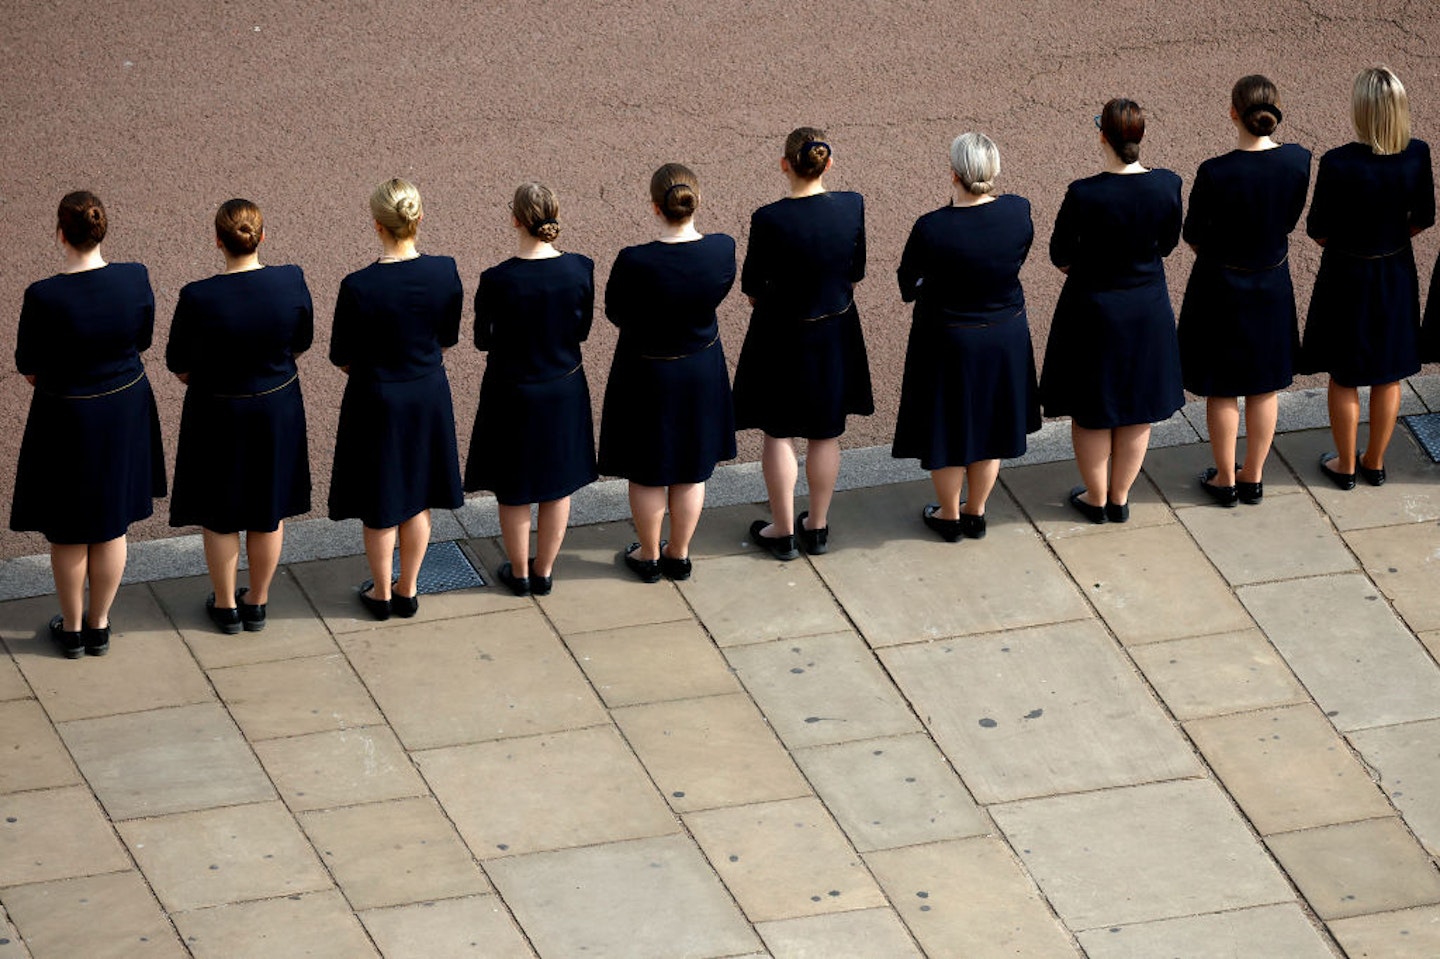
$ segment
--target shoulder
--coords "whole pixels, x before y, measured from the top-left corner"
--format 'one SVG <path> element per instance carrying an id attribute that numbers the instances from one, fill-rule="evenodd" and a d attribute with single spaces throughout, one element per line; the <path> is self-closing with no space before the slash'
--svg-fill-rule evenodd
<path id="1" fill-rule="evenodd" d="M 480 284 L 501 282 L 514 272 L 517 258 L 511 257 L 482 271 L 480 278 Z"/>
<path id="2" fill-rule="evenodd" d="M 130 262 L 109 263 L 101 272 L 101 280 L 118 287 L 126 288 L 138 291 L 143 289 L 147 294 L 150 289 L 150 282 L 147 268 L 143 264 Z"/>
<path id="3" fill-rule="evenodd" d="M 752 214 L 751 218 L 752 226 L 763 223 L 768 224 L 785 218 L 786 200 L 782 199 L 764 205 L 756 209 Z"/>
<path id="4" fill-rule="evenodd" d="M 586 276 L 592 276 L 594 271 L 594 263 L 591 258 L 582 254 L 570 252 L 564 252 L 556 261 L 566 269 L 574 273 Z"/>
<path id="5" fill-rule="evenodd" d="M 1283 157 L 1289 161 L 1308 165 L 1312 159 L 1312 153 L 1308 148 L 1296 143 L 1283 143 L 1274 151 L 1278 157 Z"/>
<path id="6" fill-rule="evenodd" d="M 1008 215 L 1029 217 L 1031 212 L 1031 204 L 1027 197 L 1017 194 L 1006 193 L 997 196 L 994 205 L 997 211 L 1005 211 Z"/>
<path id="7" fill-rule="evenodd" d="M 1155 187 L 1166 190 L 1177 189 L 1182 185 L 1182 178 L 1175 172 L 1165 168 L 1152 168 L 1146 177 Z"/>
<path id="8" fill-rule="evenodd" d="M 458 278 L 458 265 L 453 257 L 441 255 L 422 254 L 419 260 L 424 267 L 436 273 L 448 276 L 452 274 Z"/>
<path id="9" fill-rule="evenodd" d="M 715 251 L 716 255 L 724 255 L 728 253 L 733 256 L 736 245 L 734 238 L 724 233 L 708 233 L 701 239 L 706 248 Z"/>

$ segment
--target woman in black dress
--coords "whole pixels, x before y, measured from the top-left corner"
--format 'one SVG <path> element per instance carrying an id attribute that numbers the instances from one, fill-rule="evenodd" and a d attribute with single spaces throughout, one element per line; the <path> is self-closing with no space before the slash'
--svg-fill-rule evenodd
<path id="1" fill-rule="evenodd" d="M 997 480 L 1001 459 L 1024 455 L 1027 435 L 1041 427 L 1032 345 L 1019 271 L 1029 252 L 1034 231 L 1027 199 L 992 193 L 1001 166 L 997 147 L 984 133 L 966 133 L 954 139 L 950 149 L 953 193 L 951 204 L 922 216 L 913 227 L 897 273 L 903 301 L 916 303 L 909 339 L 892 456 L 918 458 L 931 475 L 939 502 L 922 508 L 922 522 L 950 543 L 963 536 L 978 539 L 986 535 L 985 503 Z M 962 500 L 962 486 L 968 484 L 968 496 Z"/>
<path id="2" fill-rule="evenodd" d="M 1242 77 L 1233 87 L 1229 115 L 1240 137 L 1235 150 L 1201 163 L 1191 193 L 1182 236 L 1197 254 L 1180 313 L 1178 331 L 1184 387 L 1207 398 L 1207 422 L 1215 463 L 1198 478 L 1202 490 L 1218 505 L 1258 504 L 1263 497 L 1262 470 L 1275 434 L 1278 406 L 1277 391 L 1291 384 L 1299 341 L 1297 313 L 1288 260 L 1288 237 L 1298 223 L 1309 187 L 1311 153 L 1299 145 L 1277 143 L 1272 136 L 1282 117 L 1275 85 L 1262 75 Z M 1246 462 L 1237 472 L 1236 457 L 1241 395 L 1245 398 Z"/>
<path id="3" fill-rule="evenodd" d="M 475 347 L 489 353 L 467 459 L 464 490 L 495 492 L 508 561 L 497 570 L 497 578 L 517 595 L 550 593 L 553 567 L 567 528 L 572 492 L 597 479 L 589 388 L 581 361 L 580 345 L 589 335 L 594 303 L 593 262 L 583 255 L 559 252 L 553 244 L 560 232 L 558 201 L 549 187 L 531 182 L 518 187 L 510 210 L 520 246 L 517 255 L 483 272 L 475 297 Z M 537 504 L 537 550 L 533 560 L 529 555 L 532 504 Z"/>
<path id="4" fill-rule="evenodd" d="M 1420 370 L 1418 277 L 1410 238 L 1434 224 L 1436 212 L 1430 148 L 1424 141 L 1411 138 L 1407 95 L 1398 77 L 1385 67 L 1362 70 L 1352 86 L 1352 116 L 1358 141 L 1327 151 L 1320 161 L 1306 232 L 1324 248 L 1307 318 L 1302 354 L 1305 372 L 1329 372 L 1328 407 L 1336 450 L 1322 454 L 1318 468 L 1338 489 L 1354 489 L 1357 473 L 1374 487 L 1385 483 L 1384 458 L 1398 418 L 1402 379 Z M 1359 387 L 1369 385 L 1369 436 L 1365 451 L 1357 453 L 1360 415 Z"/>
<path id="5" fill-rule="evenodd" d="M 50 557 L 61 613 L 50 620 L 49 633 L 66 658 L 105 654 L 109 647 L 109 614 L 125 568 L 128 525 L 153 514 L 153 498 L 166 495 L 166 480 L 157 409 L 139 354 L 151 346 L 155 302 L 145 266 L 134 263 L 106 263 L 99 247 L 107 232 L 107 213 L 96 195 L 82 191 L 68 194 L 58 204 L 56 239 L 65 259 L 61 274 L 31 284 L 25 292 L 17 334 L 16 365 L 34 389 L 18 460 L 10 524 L 14 531 L 40 531 L 50 543 Z M 84 601 L 89 582 L 89 612 Z"/>
<path id="6" fill-rule="evenodd" d="M 451 393 L 442 353 L 457 342 L 464 292 L 453 258 L 419 254 L 415 238 L 423 215 L 420 194 L 410 182 L 394 178 L 377 188 L 369 202 L 383 253 L 375 263 L 343 278 L 336 302 L 329 359 L 348 374 L 336 437 L 329 501 L 330 519 L 360 518 L 364 526 L 364 545 L 373 578 L 360 586 L 359 600 L 375 618 L 410 617 L 418 610 L 418 575 L 429 542 L 431 508 L 458 508 L 463 502 Z M 399 577 L 392 582 L 392 555 L 398 539 L 400 559 Z"/>
<path id="7" fill-rule="evenodd" d="M 1165 169 L 1147 169 L 1138 162 L 1146 122 L 1142 107 L 1128 99 L 1110 100 L 1095 119 L 1105 168 L 1101 173 L 1070 183 L 1059 211 L 1050 244 L 1050 260 L 1067 275 L 1051 325 L 1040 387 L 1046 415 L 1072 417 L 1072 439 L 1082 484 L 1071 489 L 1068 502 L 1091 523 L 1124 522 L 1129 518 L 1128 495 L 1143 463 L 1153 422 L 1169 418 L 1184 404 L 1174 317 L 1162 261 L 1178 244 L 1182 224 L 1181 177 Z"/>
<path id="8" fill-rule="evenodd" d="M 305 414 L 295 357 L 309 348 L 313 339 L 313 304 L 300 267 L 261 265 L 257 248 L 264 238 L 262 211 L 248 199 L 233 199 L 220 206 L 215 218 L 216 243 L 225 257 L 225 272 L 187 285 L 180 291 L 166 352 L 166 365 L 187 387 L 181 422 L 170 521 L 172 526 L 200 525 L 213 592 L 206 600 L 207 615 L 223 633 L 264 629 L 269 589 L 281 555 L 284 519 L 310 511 L 310 481 Z M 249 587 L 236 590 L 241 531 L 246 531 L 245 548 L 249 564 Z"/>
<path id="9" fill-rule="evenodd" d="M 789 183 L 789 196 L 760 208 L 753 214 L 742 274 L 742 289 L 754 308 L 737 366 L 734 389 L 737 429 L 758 428 L 764 432 L 762 462 L 772 521 L 757 520 L 750 527 L 750 539 L 784 561 L 798 557 L 797 541 L 813 554 L 828 549 L 828 511 L 840 467 L 840 441 L 849 414 L 870 415 L 874 411 L 866 349 L 853 295 L 854 284 L 863 280 L 866 254 L 863 198 L 859 193 L 826 190 L 822 177 L 834 162 L 823 130 L 803 126 L 788 135 L 780 168 Z M 794 493 L 799 466 L 793 438 L 807 439 L 805 470 L 809 486 L 809 511 L 794 516 Z"/>
<path id="10" fill-rule="evenodd" d="M 650 201 L 661 226 L 658 240 L 621 250 L 612 267 L 605 292 L 605 315 L 620 331 L 604 397 L 599 454 L 600 472 L 628 478 L 631 511 L 639 539 L 622 552 L 623 563 L 644 582 L 687 579 L 693 571 L 688 549 L 704 504 L 704 486 L 718 462 L 736 456 L 734 417 L 727 368 L 719 333 L 717 311 L 735 280 L 735 241 L 723 233 L 701 234 L 693 224 L 701 193 L 695 173 L 679 163 L 667 163 L 654 172 L 650 182 Z M 670 539 L 660 539 L 667 505 L 670 513 Z"/>

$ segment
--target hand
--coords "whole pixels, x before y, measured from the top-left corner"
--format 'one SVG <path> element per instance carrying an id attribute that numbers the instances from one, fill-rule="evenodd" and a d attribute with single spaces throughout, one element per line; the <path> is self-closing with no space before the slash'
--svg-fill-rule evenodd
<path id="1" fill-rule="evenodd" d="M 24 374 L 24 378 L 32 387 L 35 386 L 38 377 L 34 374 Z"/>
<path id="2" fill-rule="evenodd" d="M 188 386 L 190 375 L 188 372 L 174 374 L 176 378 L 183 384 Z"/>

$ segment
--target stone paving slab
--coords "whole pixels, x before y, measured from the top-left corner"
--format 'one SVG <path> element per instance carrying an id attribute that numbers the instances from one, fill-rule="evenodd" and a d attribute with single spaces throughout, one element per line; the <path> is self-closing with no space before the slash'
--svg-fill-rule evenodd
<path id="1" fill-rule="evenodd" d="M 760 941 L 692 842 L 679 835 L 501 859 L 489 865 L 490 875 L 541 956 L 585 956 L 594 959 L 667 959 L 678 956 L 712 959 L 734 956 L 758 948 Z"/>
<path id="2" fill-rule="evenodd" d="M 196 959 L 252 959 L 258 955 L 273 959 L 363 959 L 379 956 L 360 923 L 338 892 L 328 891 L 195 910 L 175 915 L 175 922 Z"/>
<path id="3" fill-rule="evenodd" d="M 128 868 L 130 863 L 93 795 L 81 785 L 0 796 L 0 887 L 106 873 Z"/>
<path id="4" fill-rule="evenodd" d="M 368 910 L 359 914 L 364 926 L 386 959 L 534 959 L 535 955 L 496 896 L 478 896 L 417 903 L 393 908 Z"/>
<path id="5" fill-rule="evenodd" d="M 680 584 L 680 590 L 720 647 L 724 647 L 788 637 L 803 637 L 837 632 L 849 628 L 849 622 L 809 563 L 781 562 L 753 554 L 713 558 L 700 565 L 701 573 Z M 732 584 L 740 578 L 748 582 L 745 603 L 736 603 Z"/>
<path id="6" fill-rule="evenodd" d="M 923 959 L 923 955 L 893 911 L 886 909 L 875 909 L 775 921 L 757 924 L 757 929 L 773 959 Z"/>
<path id="7" fill-rule="evenodd" d="M 1200 771 L 1189 747 L 1094 620 L 882 651 L 882 660 L 910 696 L 922 719 L 977 799 L 984 803 L 1192 776 Z"/>
<path id="8" fill-rule="evenodd" d="M 204 609 L 204 601 L 211 589 L 208 576 L 158 581 L 151 586 L 156 598 L 203 668 L 207 669 L 336 653 L 337 646 L 324 621 L 317 617 L 292 568 L 282 566 L 272 582 L 267 608 L 267 627 L 264 631 L 246 634 L 242 643 L 215 631 Z"/>
<path id="9" fill-rule="evenodd" d="M 1155 485 L 1169 504 L 1178 511 L 1181 507 L 1200 506 L 1211 507 L 1212 502 L 1207 494 L 1199 488 L 1199 478 L 1205 469 L 1214 465 L 1212 450 L 1208 444 L 1190 444 L 1150 450 L 1145 458 L 1144 473 Z M 1262 478 L 1266 504 L 1273 502 L 1276 497 L 1303 492 L 1304 487 L 1282 459 L 1272 453 L 1265 465 Z M 1261 510 L 1241 504 L 1236 510 L 1246 523 L 1258 521 Z M 1243 436 L 1238 445 L 1237 466 L 1244 463 L 1246 444 Z"/>
<path id="10" fill-rule="evenodd" d="M 78 957 L 86 959 L 183 959 L 188 955 L 140 873 L 130 870 L 89 877 L 69 879 L 5 889 L 4 900 L 35 959 Z"/>
<path id="11" fill-rule="evenodd" d="M 1061 918 L 1074 931 L 1292 901 L 1292 895 L 1279 870 L 1255 843 L 1219 789 L 1204 780 L 1188 780 L 1037 799 L 993 807 L 990 812 Z"/>
<path id="12" fill-rule="evenodd" d="M 1328 431 L 1300 432 L 1277 435 L 1275 447 L 1296 470 L 1297 474 L 1338 529 L 1346 531 L 1405 522 L 1423 523 L 1440 519 L 1440 465 L 1433 462 L 1419 447 L 1406 428 L 1396 430 L 1385 460 L 1388 481 L 1384 487 L 1374 488 L 1362 483 L 1350 491 L 1340 491 L 1318 472 L 1318 460 L 1321 453 L 1335 449 Z M 1363 451 L 1366 430 L 1362 429 L 1360 447 Z"/>
<path id="13" fill-rule="evenodd" d="M 1440 767 L 1440 721 L 1431 720 L 1353 732 L 1349 737 L 1356 749 L 1377 774 L 1379 783 L 1402 814 L 1407 824 L 1433 856 L 1440 856 Z"/>
<path id="14" fill-rule="evenodd" d="M 1440 540 L 1433 523 L 1380 527 L 1349 532 L 1344 539 L 1361 561 L 1367 574 L 1390 601 L 1410 629 L 1419 632 L 1440 629 L 1440 591 L 1434 587 L 1440 578 Z"/>
<path id="15" fill-rule="evenodd" d="M 1090 959 L 1154 959 L 1158 957 L 1183 956 L 1187 959 L 1232 959 L 1236 957 L 1254 955 L 1257 948 L 1263 948 L 1264 959 L 1333 959 L 1334 953 L 1297 905 L 1287 904 L 1256 907 L 1206 915 L 1090 930 L 1079 934 L 1079 939 Z"/>
<path id="16" fill-rule="evenodd" d="M 295 812 L 424 795 L 428 789 L 393 732 L 386 726 L 372 726 L 270 740 L 254 744 L 255 753 L 287 806 Z"/>
<path id="17" fill-rule="evenodd" d="M 1354 573 L 1240 588 L 1240 598 L 1327 715 L 1344 731 L 1408 721 L 1440 717 L 1440 668 L 1382 600 L 1380 593 L 1368 579 Z"/>
<path id="18" fill-rule="evenodd" d="M 732 693 L 740 689 L 734 673 L 700 624 L 690 620 L 586 632 L 566 637 L 564 641 L 606 706 L 613 708 L 623 706 Z"/>
<path id="19" fill-rule="evenodd" d="M 1176 719 L 1185 720 L 1308 701 L 1308 694 L 1291 673 L 1290 669 L 1260 631 L 1251 629 L 1242 632 L 1171 641 L 1128 648 L 1131 656 Z"/>
<path id="20" fill-rule="evenodd" d="M 1352 959 L 1431 959 L 1440 954 L 1440 906 L 1428 906 L 1422 908 L 1375 914 L 1329 922 L 1330 931 Z"/>
<path id="21" fill-rule="evenodd" d="M 1319 917 L 1328 920 L 1440 903 L 1440 875 L 1433 860 L 1416 844 L 1397 816 L 1270 836 L 1266 842 Z"/>
<path id="22" fill-rule="evenodd" d="M 31 700 L 17 700 L 10 702 L 0 702 L 0 780 L 0 793 L 7 793 L 79 784 L 81 779 L 74 762 L 38 702 Z"/>
<path id="23" fill-rule="evenodd" d="M 1004 843 L 992 838 L 976 838 L 869 853 L 866 861 L 918 941 L 932 959 L 985 959 L 1020 956 L 1056 959 L 1081 955 Z"/>

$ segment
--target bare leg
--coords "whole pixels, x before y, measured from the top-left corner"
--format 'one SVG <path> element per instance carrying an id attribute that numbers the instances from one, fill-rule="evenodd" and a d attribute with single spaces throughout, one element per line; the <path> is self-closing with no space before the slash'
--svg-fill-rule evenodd
<path id="1" fill-rule="evenodd" d="M 1089 429 L 1078 426 L 1072 422 L 1072 443 L 1080 476 L 1085 488 L 1081 500 L 1093 506 L 1104 506 L 1109 485 L 1108 470 L 1112 444 L 1112 431 L 1108 429 Z"/>
<path id="2" fill-rule="evenodd" d="M 782 537 L 794 533 L 794 493 L 798 475 L 798 461 L 793 441 L 788 438 L 776 438 L 765 434 L 762 453 L 762 468 L 773 522 L 759 532 L 764 537 Z"/>
<path id="3" fill-rule="evenodd" d="M 400 574 L 394 590 L 400 597 L 413 598 L 418 594 L 418 577 L 429 543 L 431 531 L 431 515 L 428 509 L 420 512 L 401 523 L 398 530 L 400 557 Z"/>
<path id="4" fill-rule="evenodd" d="M 391 584 L 393 568 L 393 553 L 397 537 L 398 527 L 379 529 L 364 527 L 364 546 L 374 586 L 369 592 L 373 599 L 386 600 L 391 599 Z"/>
<path id="5" fill-rule="evenodd" d="M 64 631 L 79 632 L 83 625 L 85 590 L 85 582 L 87 574 L 89 547 L 85 544 L 50 544 L 50 555 L 57 596 L 60 604 Z"/>
<path id="6" fill-rule="evenodd" d="M 1337 383 L 1331 378 L 1327 392 L 1327 403 L 1331 426 L 1332 436 L 1336 446 L 1337 456 L 1324 465 L 1341 474 L 1354 473 L 1360 408 L 1358 389 L 1354 387 L 1347 387 Z"/>
<path id="7" fill-rule="evenodd" d="M 1151 423 L 1116 427 L 1112 432 L 1111 475 L 1108 496 L 1108 501 L 1117 505 L 1127 505 L 1130 490 L 1140 471 L 1147 451 L 1151 432 Z"/>
<path id="8" fill-rule="evenodd" d="M 1237 480 L 1249 483 L 1261 482 L 1264 466 L 1272 447 L 1278 416 L 1278 393 L 1269 393 L 1245 397 L 1245 416 L 1247 439 L 1247 449 L 1244 467 L 1237 476 Z"/>
<path id="9" fill-rule="evenodd" d="M 1240 417 L 1238 401 L 1235 397 L 1211 396 L 1206 400 L 1206 416 L 1216 473 L 1212 482 L 1215 487 L 1227 487 L 1236 484 L 1235 463 Z M 1249 421 L 1249 402 L 1247 398 L 1247 426 Z"/>
<path id="10" fill-rule="evenodd" d="M 632 482 L 628 486 L 630 506 L 640 545 L 634 558 L 644 560 L 657 560 L 660 555 L 660 540 L 667 503 L 667 487 L 645 486 Z"/>
<path id="11" fill-rule="evenodd" d="M 1397 423 L 1402 393 L 1400 382 L 1371 386 L 1369 402 L 1369 429 L 1365 458 L 1370 461 L 1364 465 L 1371 470 L 1383 468 L 1385 455 Z"/>
<path id="12" fill-rule="evenodd" d="M 540 576 L 550 575 L 566 534 L 571 506 L 571 498 L 567 496 L 563 498 L 538 504 L 538 543 L 534 566 L 535 573 Z"/>
<path id="13" fill-rule="evenodd" d="M 960 503 L 966 472 L 966 467 L 947 467 L 931 471 L 931 477 L 937 496 L 939 508 L 935 515 L 939 518 L 949 520 L 958 520 L 960 509 Z"/>
<path id="14" fill-rule="evenodd" d="M 991 459 L 971 463 L 964 469 L 968 483 L 968 491 L 964 508 L 960 511 L 970 515 L 983 515 L 988 498 L 997 482 L 1000 465 L 1000 459 Z"/>
<path id="15" fill-rule="evenodd" d="M 284 525 L 283 520 L 274 531 L 249 531 L 246 535 L 246 550 L 249 572 L 249 586 L 246 597 L 247 604 L 260 605 L 268 604 L 268 592 L 279 564 L 284 540 Z"/>
<path id="16" fill-rule="evenodd" d="M 236 605 L 235 597 L 240 551 L 240 537 L 238 533 L 222 533 L 202 528 L 202 539 L 206 564 L 214 594 L 214 607 L 222 609 L 233 609 Z"/>
<path id="17" fill-rule="evenodd" d="M 809 515 L 807 519 L 807 528 L 812 530 L 828 528 L 828 510 L 833 499 L 841 461 L 841 446 L 838 438 L 807 440 L 805 468 L 809 490 Z"/>
<path id="18" fill-rule="evenodd" d="M 528 577 L 531 522 L 531 508 L 529 504 L 519 505 L 511 505 L 499 504 L 498 511 L 504 548 L 512 569 L 512 574 L 517 577 Z"/>
<path id="19" fill-rule="evenodd" d="M 100 629 L 108 625 L 110 611 L 122 579 L 127 557 L 127 541 L 125 535 L 106 542 L 88 545 L 88 576 L 90 588 L 90 600 L 87 618 L 89 627 Z"/>
<path id="20" fill-rule="evenodd" d="M 666 551 L 671 559 L 687 559 L 691 541 L 700 519 L 704 503 L 705 487 L 704 483 L 689 484 L 675 484 L 670 487 L 668 499 L 671 517 L 669 542 Z"/>

